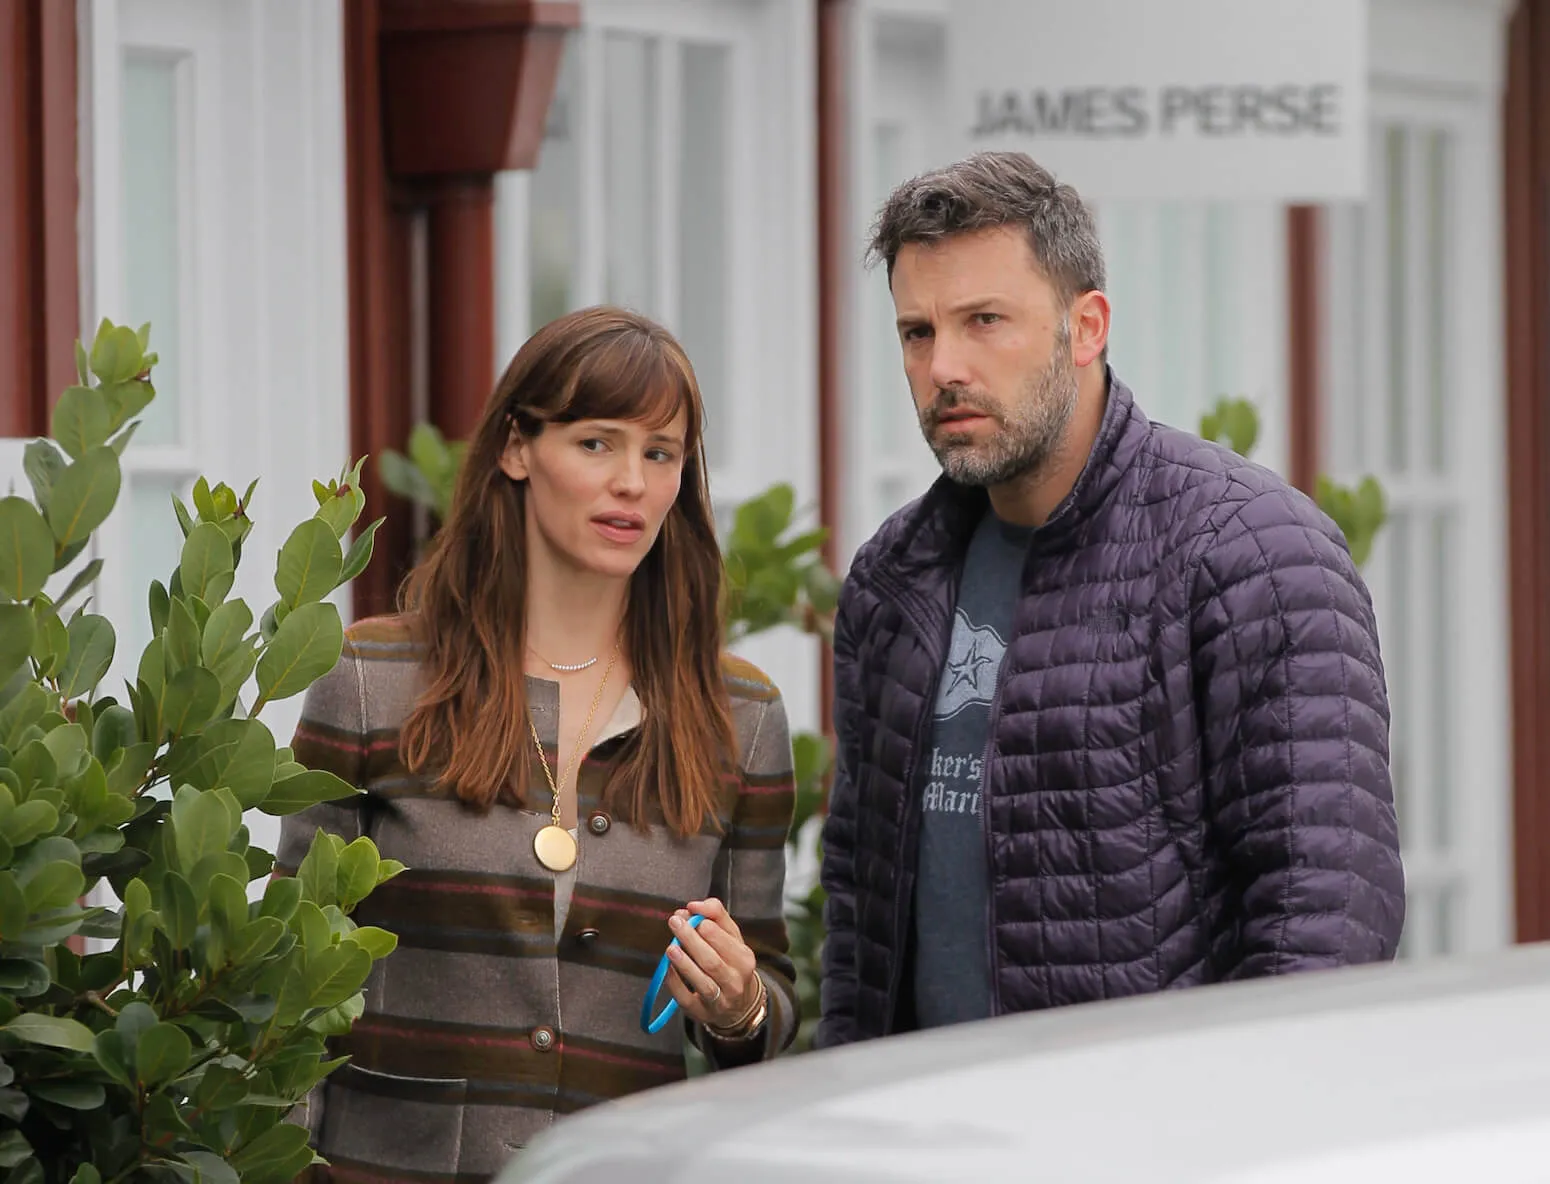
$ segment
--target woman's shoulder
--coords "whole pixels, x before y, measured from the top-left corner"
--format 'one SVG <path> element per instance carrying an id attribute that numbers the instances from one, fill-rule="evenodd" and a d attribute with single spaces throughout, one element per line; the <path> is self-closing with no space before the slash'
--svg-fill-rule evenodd
<path id="1" fill-rule="evenodd" d="M 417 639 L 410 619 L 402 613 L 363 617 L 345 628 L 344 655 L 366 665 L 389 665 L 400 663 L 419 665 L 424 658 L 424 645 Z"/>
<path id="2" fill-rule="evenodd" d="M 764 671 L 746 659 L 724 652 L 721 656 L 720 663 L 723 680 L 734 707 L 740 703 L 760 704 L 780 699 L 780 690 Z"/>

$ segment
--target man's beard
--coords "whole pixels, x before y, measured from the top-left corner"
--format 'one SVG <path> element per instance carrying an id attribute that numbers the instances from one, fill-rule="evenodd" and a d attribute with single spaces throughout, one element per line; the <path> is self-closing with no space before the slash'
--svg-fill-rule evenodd
<path id="1" fill-rule="evenodd" d="M 1011 407 L 1003 409 L 984 396 L 960 389 L 939 390 L 935 401 L 920 414 L 921 429 L 947 477 L 960 484 L 981 487 L 996 486 L 1043 470 L 1061 448 L 1077 403 L 1078 382 L 1065 340 L 1057 340 L 1055 351 L 1046 367 L 1025 384 L 1020 396 Z M 977 445 L 964 435 L 937 431 L 941 414 L 957 408 L 969 408 L 992 419 L 1000 428 L 987 440 Z"/>

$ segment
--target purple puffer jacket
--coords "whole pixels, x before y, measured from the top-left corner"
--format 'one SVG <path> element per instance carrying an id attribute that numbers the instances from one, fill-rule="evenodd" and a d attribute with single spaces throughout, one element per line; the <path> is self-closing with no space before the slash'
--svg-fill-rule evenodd
<path id="1" fill-rule="evenodd" d="M 1371 601 L 1334 523 L 1272 473 L 1191 435 L 1149 422 L 1112 374 L 1106 412 L 1093 452 L 1073 492 L 1036 535 L 1003 666 L 988 774 L 991 943 L 995 1012 L 1015 1012 L 1212 982 L 1393 958 L 1404 918 L 1404 884 L 1388 763 L 1388 705 Z M 820 1047 L 912 1028 L 912 903 L 922 768 L 965 548 L 987 503 L 985 493 L 942 482 L 892 517 L 856 556 L 842 594 L 835 635 L 837 766 L 823 838 L 822 881 L 828 893 Z"/>

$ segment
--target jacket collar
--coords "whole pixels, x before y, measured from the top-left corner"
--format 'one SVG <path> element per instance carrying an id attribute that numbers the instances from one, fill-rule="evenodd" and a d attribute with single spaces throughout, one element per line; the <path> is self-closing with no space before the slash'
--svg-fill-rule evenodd
<path id="1" fill-rule="evenodd" d="M 1136 405 L 1131 390 L 1106 367 L 1107 398 L 1104 413 L 1095 442 L 1073 488 L 1048 519 L 1034 532 L 1031 547 L 1042 550 L 1060 547 L 1104 509 L 1124 475 L 1138 456 L 1150 431 L 1150 423 Z M 936 480 L 907 519 L 891 547 L 878 560 L 906 580 L 927 568 L 956 568 L 961 564 L 975 528 L 990 506 L 986 489 L 961 485 L 943 476 Z"/>

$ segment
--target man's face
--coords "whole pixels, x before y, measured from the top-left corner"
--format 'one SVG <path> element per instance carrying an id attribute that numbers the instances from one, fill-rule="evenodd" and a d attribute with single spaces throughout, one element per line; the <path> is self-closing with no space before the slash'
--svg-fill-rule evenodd
<path id="1" fill-rule="evenodd" d="M 897 254 L 891 283 L 905 368 L 923 434 L 950 479 L 966 485 L 994 486 L 1040 471 L 1061 446 L 1077 400 L 1078 387 L 1066 311 L 1036 265 L 1030 244 L 1021 229 L 999 228 L 960 234 L 933 245 L 907 244 Z"/>

